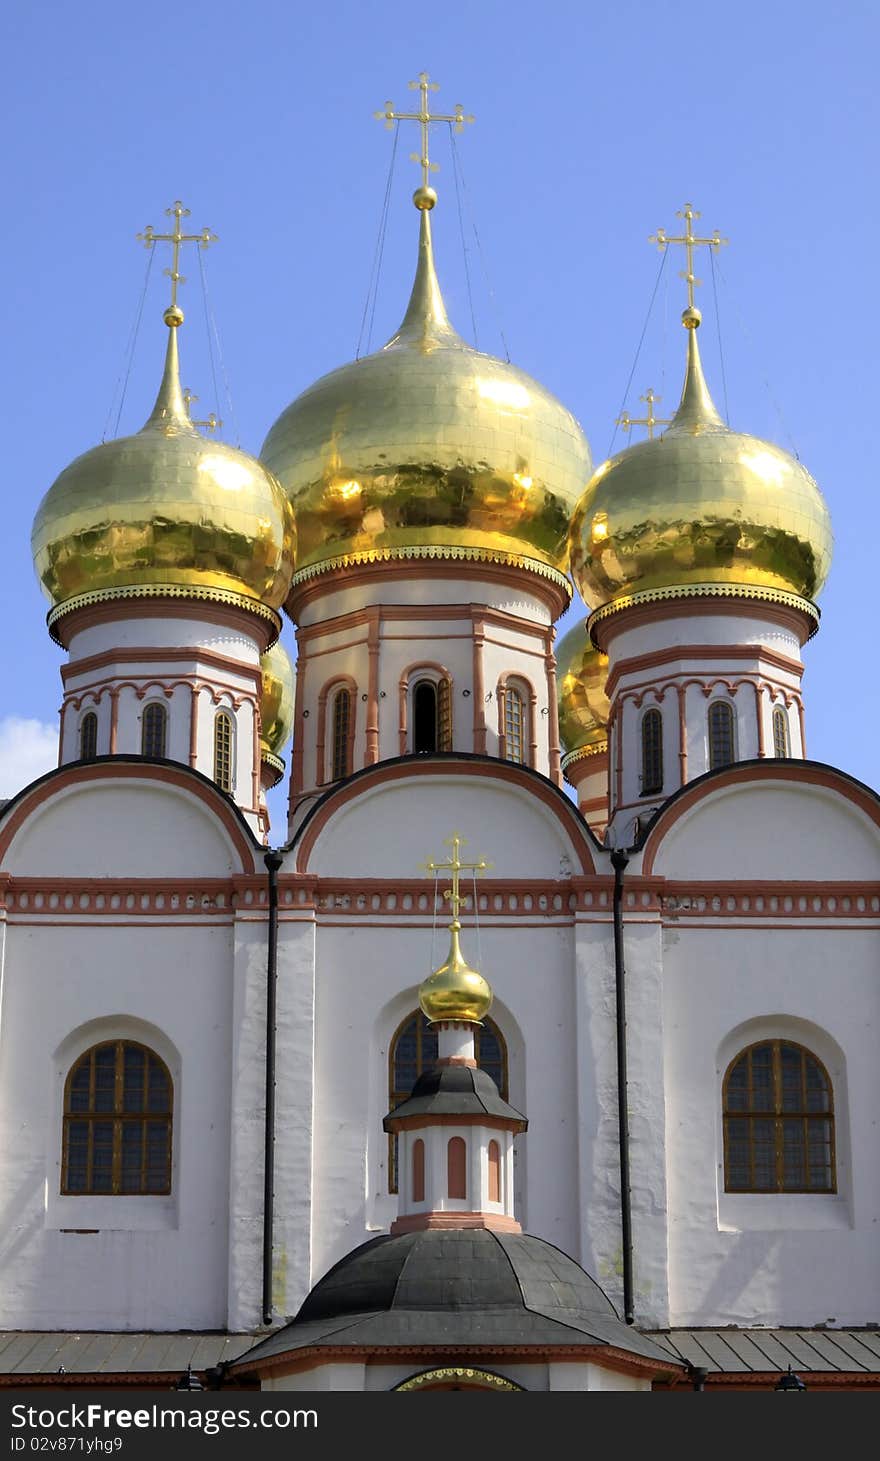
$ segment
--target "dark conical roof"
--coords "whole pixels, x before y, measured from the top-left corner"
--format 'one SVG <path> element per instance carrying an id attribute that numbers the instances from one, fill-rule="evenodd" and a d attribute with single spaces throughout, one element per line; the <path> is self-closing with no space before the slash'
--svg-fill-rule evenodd
<path id="1" fill-rule="evenodd" d="M 669 1354 L 621 1321 L 606 1294 L 573 1259 L 537 1237 L 478 1229 L 429 1229 L 392 1236 L 382 1235 L 367 1242 L 342 1259 L 314 1287 L 293 1321 L 240 1357 L 234 1368 L 244 1371 L 263 1361 L 303 1350 L 503 1345 L 541 1347 L 550 1359 L 554 1348 L 609 1346 L 655 1361 L 668 1371 Z"/>
<path id="2" fill-rule="evenodd" d="M 427 1115 L 458 1116 L 489 1116 L 519 1123 L 521 1129 L 526 1130 L 527 1119 L 503 1100 L 493 1079 L 485 1070 L 470 1066 L 436 1064 L 430 1067 L 420 1074 L 409 1097 L 390 1112 L 384 1121 L 385 1130 L 389 1130 L 389 1122 L 396 1122 L 402 1118 Z"/>

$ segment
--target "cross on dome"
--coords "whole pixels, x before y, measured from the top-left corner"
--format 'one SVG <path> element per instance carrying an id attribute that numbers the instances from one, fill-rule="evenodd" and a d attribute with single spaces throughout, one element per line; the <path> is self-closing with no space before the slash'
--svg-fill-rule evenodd
<path id="1" fill-rule="evenodd" d="M 671 418 L 657 418 L 654 414 L 654 403 L 663 399 L 653 393 L 653 388 L 648 388 L 647 392 L 638 399 L 647 403 L 647 413 L 645 418 L 632 418 L 626 411 L 618 418 L 617 423 L 623 430 L 629 432 L 633 426 L 644 425 L 647 429 L 648 440 L 652 440 L 655 426 L 670 424 Z"/>
<path id="2" fill-rule="evenodd" d="M 182 232 L 181 225 L 182 218 L 190 216 L 190 210 L 178 199 L 165 211 L 166 216 L 175 218 L 174 231 L 169 233 L 157 233 L 150 224 L 137 237 L 149 250 L 158 242 L 168 242 L 172 244 L 172 265 L 163 271 L 171 279 L 171 303 L 164 317 L 166 325 L 172 326 L 182 324 L 184 314 L 177 304 L 177 286 L 187 280 L 179 271 L 180 247 L 184 242 L 193 242 L 204 249 L 219 238 L 206 227 L 198 234 L 187 234 Z"/>
<path id="3" fill-rule="evenodd" d="M 436 201 L 436 194 L 429 184 L 429 173 L 438 170 L 438 164 L 429 159 L 429 127 L 432 122 L 446 122 L 452 124 L 456 132 L 462 132 L 465 123 L 474 123 L 474 115 L 465 114 L 462 104 L 456 104 L 454 114 L 431 113 L 429 106 L 429 92 L 438 91 L 440 84 L 430 81 L 427 71 L 419 74 L 418 80 L 408 82 L 409 89 L 420 91 L 420 111 L 410 113 L 395 110 L 392 100 L 386 101 L 384 110 L 374 113 L 375 119 L 384 120 L 388 131 L 399 120 L 412 120 L 420 123 L 421 135 L 421 151 L 410 155 L 411 159 L 422 167 L 422 186 L 415 192 L 413 201 L 418 209 L 431 208 Z"/>
<path id="4" fill-rule="evenodd" d="M 658 229 L 656 234 L 649 237 L 649 242 L 656 243 L 661 250 L 672 244 L 685 246 L 687 266 L 686 271 L 680 271 L 680 276 L 688 282 L 688 311 L 693 312 L 695 308 L 694 287 L 703 282 L 694 275 L 694 249 L 699 246 L 707 246 L 716 250 L 730 242 L 727 238 L 722 238 L 717 228 L 711 237 L 699 237 L 694 234 L 692 226 L 694 220 L 698 219 L 703 215 L 694 209 L 691 203 L 685 203 L 683 210 L 678 210 L 676 216 L 685 220 L 685 233 L 680 236 L 670 236 L 662 229 Z"/>
<path id="5" fill-rule="evenodd" d="M 221 428 L 223 424 L 222 420 L 218 419 L 214 412 L 209 413 L 208 418 L 201 420 L 193 419 L 191 411 L 191 404 L 200 398 L 188 388 L 183 389 L 183 399 L 187 414 L 192 425 L 198 428 L 204 428 L 211 431 Z"/>
<path id="6" fill-rule="evenodd" d="M 461 871 L 470 871 L 477 872 L 489 869 L 492 865 L 484 860 L 467 864 L 459 859 L 459 851 L 467 842 L 455 832 L 451 839 L 446 839 L 443 844 L 452 848 L 451 858 L 445 862 L 437 862 L 430 860 L 423 865 L 426 871 L 433 872 L 450 871 L 452 879 L 452 888 L 444 891 L 443 895 L 450 903 L 456 923 L 460 907 L 465 897 L 459 893 Z"/>

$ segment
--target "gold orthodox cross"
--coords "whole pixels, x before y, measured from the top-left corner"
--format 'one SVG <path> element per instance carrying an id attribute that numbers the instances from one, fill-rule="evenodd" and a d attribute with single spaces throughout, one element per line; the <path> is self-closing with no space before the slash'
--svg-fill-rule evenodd
<path id="1" fill-rule="evenodd" d="M 484 860 L 472 863 L 462 862 L 458 854 L 467 841 L 455 833 L 451 839 L 446 839 L 443 844 L 452 848 L 451 858 L 445 862 L 437 862 L 430 860 L 422 866 L 429 872 L 438 872 L 450 870 L 452 879 L 452 888 L 445 890 L 443 895 L 450 903 L 453 913 L 453 918 L 457 923 L 459 909 L 465 899 L 460 893 L 460 875 L 462 871 L 480 872 L 492 866 Z"/>
<path id="2" fill-rule="evenodd" d="M 418 122 L 421 128 L 421 153 L 411 153 L 411 160 L 422 166 L 422 187 L 426 189 L 429 185 L 429 172 L 437 170 L 438 164 L 431 162 L 429 156 L 429 127 L 432 122 L 447 122 L 452 124 L 456 132 L 462 132 L 465 123 L 474 123 L 474 115 L 465 115 L 462 104 L 457 104 L 453 115 L 430 113 L 428 93 L 439 90 L 439 83 L 429 81 L 428 72 L 421 72 L 417 81 L 409 81 L 409 89 L 420 91 L 420 110 L 414 113 L 396 112 L 392 101 L 386 101 L 384 111 L 376 112 L 375 117 L 386 122 L 386 127 L 389 131 L 395 122 L 401 120 L 412 120 Z"/>
<path id="3" fill-rule="evenodd" d="M 684 246 L 686 251 L 687 267 L 686 271 L 680 271 L 680 276 L 686 280 L 688 285 L 688 308 L 694 309 L 694 286 L 703 282 L 695 277 L 693 253 L 697 246 L 707 246 L 716 250 L 721 246 L 727 244 L 729 240 L 721 237 L 717 229 L 711 237 L 698 237 L 693 233 L 692 222 L 701 217 L 700 212 L 694 210 L 690 203 L 686 203 L 683 210 L 677 211 L 676 216 L 685 219 L 685 232 L 683 236 L 674 237 L 667 235 L 663 229 L 658 229 L 656 234 L 649 237 L 649 242 L 656 243 L 661 250 L 666 248 L 669 244 L 679 244 Z"/>
<path id="4" fill-rule="evenodd" d="M 204 249 L 211 243 L 219 240 L 207 227 L 197 234 L 184 234 L 181 229 L 181 222 L 184 217 L 190 216 L 190 210 L 184 206 L 180 200 L 176 200 L 172 206 L 165 210 L 167 216 L 175 218 L 174 231 L 170 233 L 156 233 L 151 225 L 147 226 L 143 233 L 137 235 L 137 239 L 143 242 L 146 248 L 152 248 L 156 242 L 166 241 L 172 243 L 172 266 L 163 270 L 172 282 L 171 309 L 177 311 L 177 285 L 187 281 L 179 272 L 180 247 L 184 243 L 192 241 Z"/>
<path id="5" fill-rule="evenodd" d="M 626 411 L 618 419 L 617 424 L 628 433 L 633 426 L 644 425 L 647 429 L 648 439 L 652 440 L 655 426 L 669 424 L 671 418 L 657 418 L 654 414 L 654 403 L 663 399 L 654 393 L 652 387 L 639 399 L 647 403 L 647 413 L 645 418 L 631 418 Z"/>
<path id="6" fill-rule="evenodd" d="M 210 413 L 208 418 L 203 420 L 196 420 L 192 418 L 191 409 L 191 403 L 200 399 L 186 387 L 183 392 L 183 398 L 186 411 L 192 425 L 198 428 L 205 428 L 212 431 L 222 427 L 223 422 L 217 418 L 214 412 Z"/>

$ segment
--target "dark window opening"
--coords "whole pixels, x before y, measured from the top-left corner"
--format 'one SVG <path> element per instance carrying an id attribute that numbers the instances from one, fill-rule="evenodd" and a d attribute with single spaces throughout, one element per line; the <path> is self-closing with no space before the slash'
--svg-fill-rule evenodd
<path id="1" fill-rule="evenodd" d="M 663 787 L 662 715 L 658 709 L 652 709 L 647 711 L 642 720 L 642 782 L 641 789 L 642 795 L 661 792 Z"/>
<path id="2" fill-rule="evenodd" d="M 438 701 L 436 685 L 432 681 L 422 680 L 416 683 L 413 693 L 413 751 L 417 754 L 431 754 L 438 750 Z"/>

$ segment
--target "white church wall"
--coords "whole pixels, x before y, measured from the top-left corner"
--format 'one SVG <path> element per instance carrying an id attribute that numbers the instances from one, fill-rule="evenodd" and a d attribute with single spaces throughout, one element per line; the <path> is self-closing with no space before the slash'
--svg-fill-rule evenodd
<path id="1" fill-rule="evenodd" d="M 388 1042 L 402 1019 L 418 1006 L 417 985 L 430 971 L 431 925 L 397 926 L 392 944 L 383 929 L 364 920 L 354 927 L 318 926 L 316 1011 L 316 1085 L 313 1236 L 313 1282 L 337 1260 L 376 1231 L 387 1231 L 397 1212 L 397 1197 L 387 1191 L 387 1138 L 380 1123 L 388 1108 Z M 525 1174 L 524 1194 L 516 1213 L 523 1226 L 571 1253 L 577 1244 L 577 1136 L 569 1092 L 573 1084 L 575 1058 L 570 930 L 560 926 L 536 927 L 527 924 L 504 928 L 481 927 L 482 964 L 498 996 L 491 1013 L 508 1044 L 510 1103 L 529 1116 L 531 1135 L 516 1139 L 516 1186 Z M 468 918 L 462 936 L 467 956 L 477 960 L 476 936 Z M 376 1010 L 384 1010 L 382 1041 L 371 1040 Z M 446 951 L 446 935 L 438 931 L 436 946 L 438 964 Z"/>
<path id="2" fill-rule="evenodd" d="M 874 1035 L 880 1011 L 876 974 L 880 941 L 875 928 L 851 927 L 672 928 L 665 935 L 664 961 L 671 1324 L 858 1324 L 875 1322 L 880 1305 L 880 1271 L 877 1264 L 876 1235 L 880 1214 L 880 1181 L 876 1159 L 876 1113 L 880 1105 L 880 1085 Z M 766 1035 L 798 1041 L 819 1056 L 826 1065 L 834 1087 L 838 1194 L 725 1194 L 720 1113 L 724 1072 L 737 1050 Z"/>
<path id="3" fill-rule="evenodd" d="M 240 869 L 241 862 L 221 822 L 198 796 L 179 788 L 164 785 L 160 777 L 134 781 L 123 773 L 117 778 L 85 781 L 61 786 L 38 803 L 13 838 L 4 860 L 4 870 L 17 876 L 96 878 L 118 877 L 177 878 L 224 876 Z"/>
<path id="4" fill-rule="evenodd" d="M 146 615 L 135 610 L 131 617 L 124 617 L 124 605 L 119 604 L 113 618 L 78 629 L 70 636 L 69 653 L 71 662 L 119 650 L 168 648 L 173 651 L 189 648 L 205 648 L 251 665 L 258 654 L 256 637 L 243 629 L 235 629 L 228 625 L 211 623 L 209 618 L 177 616 L 173 611 Z"/>
<path id="5" fill-rule="evenodd" d="M 281 912 L 279 918 L 276 1021 L 275 1114 L 275 1187 L 272 1292 L 273 1311 L 282 1318 L 296 1311 L 310 1287 L 314 1050 L 314 924 L 311 915 Z M 266 1058 L 267 918 L 242 908 L 236 916 L 232 1041 L 232 1117 L 228 1192 L 224 1204 L 229 1213 L 229 1326 L 233 1331 L 262 1323 Z"/>
<path id="6" fill-rule="evenodd" d="M 443 837 L 456 831 L 468 839 L 465 849 L 466 860 L 485 859 L 492 863 L 491 877 L 554 880 L 580 871 L 580 854 L 554 806 L 499 777 L 431 773 L 417 769 L 397 780 L 382 781 L 360 788 L 357 796 L 342 803 L 320 833 L 309 857 L 308 870 L 321 876 L 418 878 L 426 858 L 444 859 Z"/>
<path id="7" fill-rule="evenodd" d="M 467 1388 L 467 1368 L 500 1376 L 525 1391 L 626 1392 L 645 1392 L 651 1390 L 651 1380 L 615 1372 L 588 1361 L 562 1361 L 551 1363 L 519 1361 L 509 1358 L 502 1364 L 477 1356 L 472 1359 L 458 1357 L 451 1362 L 426 1359 L 416 1363 L 411 1359 L 402 1363 L 336 1362 L 312 1366 L 287 1375 L 272 1376 L 263 1381 L 261 1388 L 266 1391 L 322 1393 L 344 1391 L 390 1392 L 421 1374 L 438 1369 L 451 1377 L 457 1369 L 463 1371 L 462 1387 Z M 480 1384 L 478 1379 L 472 1382 L 475 1388 Z"/>
<path id="8" fill-rule="evenodd" d="M 658 844 L 653 873 L 675 879 L 695 879 L 842 882 L 880 878 L 880 832 L 863 809 L 832 786 L 823 784 L 823 772 L 815 773 L 815 780 L 766 780 L 766 774 L 772 774 L 772 762 L 759 782 L 734 781 L 710 791 L 669 825 Z"/>
<path id="9" fill-rule="evenodd" d="M 231 938 L 228 923 L 125 926 L 80 923 L 73 938 L 69 926 L 25 921 L 8 926 L 0 1047 L 0 1211 L 0 1323 L 9 1328 L 110 1329 L 215 1328 L 225 1324 L 228 1168 Z M 60 1198 L 60 1102 L 67 1073 L 77 1055 L 101 1040 L 130 1036 L 151 1045 L 167 1060 L 175 1082 L 173 1178 L 171 1198 Z"/>
<path id="10" fill-rule="evenodd" d="M 569 1248 L 623 1314 L 623 1244 L 621 1222 L 621 1164 L 619 1139 L 614 954 L 610 923 L 578 919 L 576 927 L 577 1121 L 579 1144 L 579 1231 L 577 1245 Z M 665 1324 L 668 1309 L 662 972 L 657 924 L 628 918 L 625 929 L 628 1083 L 627 1105 L 630 1140 L 631 1207 L 633 1240 L 633 1284 L 637 1324 Z"/>

